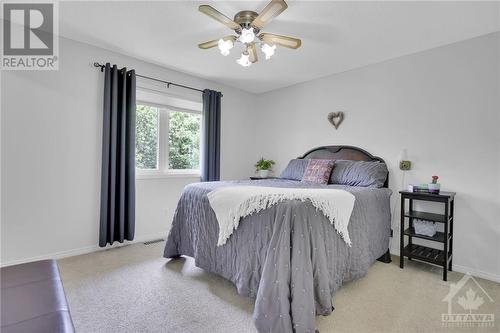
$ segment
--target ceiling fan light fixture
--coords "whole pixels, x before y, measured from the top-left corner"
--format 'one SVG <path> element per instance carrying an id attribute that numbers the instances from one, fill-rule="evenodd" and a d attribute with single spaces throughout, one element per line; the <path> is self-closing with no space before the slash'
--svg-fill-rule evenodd
<path id="1" fill-rule="evenodd" d="M 254 41 L 255 37 L 254 29 L 251 27 L 249 28 L 243 28 L 241 32 L 241 34 L 239 38 L 239 41 L 243 43 L 250 43 Z"/>
<path id="2" fill-rule="evenodd" d="M 249 53 L 246 51 L 244 51 L 241 55 L 241 57 L 237 60 L 235 61 L 239 64 L 244 67 L 249 67 L 251 64 L 251 62 L 249 58 Z"/>
<path id="3" fill-rule="evenodd" d="M 232 30 L 232 34 L 221 38 L 211 40 L 198 44 L 199 48 L 205 50 L 217 47 L 223 56 L 229 55 L 231 49 L 238 43 L 242 43 L 243 49 L 241 56 L 236 62 L 243 67 L 248 67 L 257 62 L 259 57 L 257 48 L 260 48 L 266 60 L 270 59 L 275 53 L 277 47 L 285 47 L 291 49 L 298 49 L 301 45 L 301 40 L 293 37 L 265 32 L 262 31 L 268 24 L 289 7 L 285 0 L 267 0 L 269 2 L 260 13 L 250 10 L 241 10 L 234 15 L 234 20 L 228 17 L 209 5 L 201 5 L 198 7 L 199 11 Z"/>
<path id="4" fill-rule="evenodd" d="M 271 58 L 274 54 L 275 53 L 276 45 L 275 44 L 271 45 L 267 44 L 268 43 L 263 43 L 261 47 L 262 52 L 265 54 L 265 59 L 267 60 Z"/>
<path id="5" fill-rule="evenodd" d="M 230 51 L 234 46 L 234 45 L 233 41 L 229 39 L 230 40 L 219 39 L 218 42 L 218 47 L 222 55 L 225 56 L 229 55 Z"/>

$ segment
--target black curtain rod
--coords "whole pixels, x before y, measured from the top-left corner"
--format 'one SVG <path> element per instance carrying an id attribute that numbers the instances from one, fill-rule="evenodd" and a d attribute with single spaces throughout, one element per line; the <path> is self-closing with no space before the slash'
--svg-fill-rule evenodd
<path id="1" fill-rule="evenodd" d="M 163 83 L 167 85 L 167 88 L 170 88 L 170 86 L 174 86 L 192 90 L 194 91 L 203 92 L 203 90 L 188 86 L 171 82 L 151 77 L 142 75 L 136 73 L 136 76 L 139 77 Z M 94 62 L 94 67 L 99 68 L 101 69 L 101 73 L 105 68 L 105 65 Z"/>

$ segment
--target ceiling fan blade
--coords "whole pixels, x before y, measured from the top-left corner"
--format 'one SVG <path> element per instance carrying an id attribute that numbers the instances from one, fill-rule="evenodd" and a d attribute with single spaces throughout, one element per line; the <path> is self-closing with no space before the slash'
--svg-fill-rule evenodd
<path id="1" fill-rule="evenodd" d="M 204 49 L 208 49 L 217 46 L 218 44 L 219 39 L 214 39 L 216 40 L 213 40 L 198 44 L 199 48 Z M 235 36 L 230 35 L 221 38 L 226 41 L 228 40 L 232 40 L 233 42 L 238 38 Z"/>
<path id="2" fill-rule="evenodd" d="M 276 44 L 285 47 L 293 49 L 298 49 L 301 45 L 301 39 L 285 36 L 272 34 L 270 33 L 262 33 L 259 37 L 261 40 L 268 44 Z"/>
<path id="3" fill-rule="evenodd" d="M 274 18 L 284 11 L 288 6 L 284 0 L 272 0 L 263 10 L 253 21 L 251 25 L 259 29 L 261 29 L 267 24 Z"/>
<path id="4" fill-rule="evenodd" d="M 258 61 L 257 52 L 255 43 L 251 43 L 247 48 L 247 52 L 249 53 L 249 59 L 251 63 L 254 63 Z"/>
<path id="5" fill-rule="evenodd" d="M 199 48 L 202 49 L 208 49 L 214 47 L 218 45 L 218 38 L 217 40 L 213 40 L 198 44 Z"/>
<path id="6" fill-rule="evenodd" d="M 218 11 L 214 8 L 208 5 L 200 5 L 199 7 L 199 11 L 205 14 L 223 24 L 233 30 L 237 30 L 241 29 L 240 25 L 239 25 L 235 22 L 223 14 Z"/>

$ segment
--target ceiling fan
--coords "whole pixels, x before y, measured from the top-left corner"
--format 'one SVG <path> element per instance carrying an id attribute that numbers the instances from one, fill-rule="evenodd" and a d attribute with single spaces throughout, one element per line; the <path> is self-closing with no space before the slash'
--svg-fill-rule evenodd
<path id="1" fill-rule="evenodd" d="M 229 35 L 224 37 L 199 44 L 199 48 L 204 49 L 208 49 L 217 46 L 223 56 L 227 56 L 230 52 L 236 42 L 244 43 L 245 49 L 237 61 L 238 64 L 247 67 L 258 61 L 257 50 L 256 44 L 260 43 L 261 50 L 265 55 L 265 59 L 270 59 L 274 53 L 277 45 L 293 49 L 298 49 L 301 45 L 301 40 L 296 38 L 268 33 L 260 33 L 264 26 L 281 13 L 288 7 L 284 0 L 273 0 L 259 13 L 248 10 L 241 11 L 236 14 L 232 20 L 209 5 L 200 5 L 198 10 L 235 31 L 236 35 Z"/>

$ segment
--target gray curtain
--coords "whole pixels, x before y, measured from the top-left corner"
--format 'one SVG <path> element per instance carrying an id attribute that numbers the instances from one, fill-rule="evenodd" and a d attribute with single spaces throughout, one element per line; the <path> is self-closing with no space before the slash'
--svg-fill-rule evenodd
<path id="1" fill-rule="evenodd" d="M 222 94 L 219 92 L 206 89 L 203 92 L 203 121 L 202 148 L 201 171 L 201 181 L 218 181 L 220 178 L 220 148 L 221 114 L 221 98 Z"/>
<path id="2" fill-rule="evenodd" d="M 100 224 L 99 246 L 103 247 L 116 241 L 133 240 L 135 229 L 135 123 L 136 101 L 136 79 L 134 70 L 118 69 L 116 65 L 111 66 L 108 62 L 105 67 L 103 122 L 102 151 Z"/>

